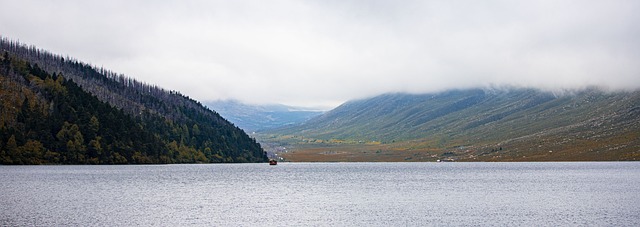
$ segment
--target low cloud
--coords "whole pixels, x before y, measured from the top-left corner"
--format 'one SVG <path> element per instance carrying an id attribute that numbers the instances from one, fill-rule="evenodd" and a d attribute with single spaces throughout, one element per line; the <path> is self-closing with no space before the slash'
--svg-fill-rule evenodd
<path id="1" fill-rule="evenodd" d="M 389 92 L 432 92 L 446 89 L 505 85 L 549 89 L 574 89 L 590 86 L 630 90 L 640 88 L 640 17 L 636 10 L 640 8 L 640 1 L 427 1 L 95 1 L 24 1 L 2 2 L 0 12 L 0 35 L 14 39 L 116 71 L 146 82 L 179 91 L 199 100 L 236 99 L 250 103 L 283 103 L 292 105 L 331 107 L 347 100 Z"/>

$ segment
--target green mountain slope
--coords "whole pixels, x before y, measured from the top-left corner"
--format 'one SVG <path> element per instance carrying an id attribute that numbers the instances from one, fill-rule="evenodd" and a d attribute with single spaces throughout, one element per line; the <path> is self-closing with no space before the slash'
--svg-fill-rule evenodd
<path id="1" fill-rule="evenodd" d="M 282 135 L 299 135 L 310 139 L 352 141 L 378 141 L 390 147 L 409 149 L 423 149 L 440 151 L 436 156 L 446 153 L 459 159 L 484 160 L 526 160 L 533 157 L 537 160 L 637 160 L 640 156 L 640 92 L 606 92 L 596 89 L 589 89 L 561 94 L 554 94 L 532 89 L 513 89 L 482 90 L 478 89 L 449 91 L 440 93 L 415 95 L 407 94 L 387 94 L 368 99 L 349 102 L 300 126 L 269 132 Z"/>
<path id="2" fill-rule="evenodd" d="M 4 164 L 29 164 L 52 163 L 75 164 L 158 163 L 231 162 L 266 162 L 266 155 L 258 143 L 241 130 L 201 104 L 176 92 L 164 90 L 103 69 L 97 69 L 81 62 L 60 57 L 38 49 L 3 39 L 0 42 L 1 49 L 0 82 L 0 162 Z"/>

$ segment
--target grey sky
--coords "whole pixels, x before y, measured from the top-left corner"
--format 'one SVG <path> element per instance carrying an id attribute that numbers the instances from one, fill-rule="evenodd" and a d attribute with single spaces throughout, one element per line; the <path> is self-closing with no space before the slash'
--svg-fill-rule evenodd
<path id="1" fill-rule="evenodd" d="M 62 0 L 56 1 L 0 0 L 0 35 L 119 72 L 145 82 L 181 92 L 197 100 L 234 99 L 250 103 L 280 103 L 302 106 L 333 107 L 347 100 L 391 92 L 432 92 L 446 89 L 488 86 L 521 86 L 548 89 L 575 89 L 595 85 L 610 89 L 639 89 L 640 83 L 640 1 L 630 0 L 470 1 L 297 1 L 234 0 L 226 1 L 108 1 Z"/>

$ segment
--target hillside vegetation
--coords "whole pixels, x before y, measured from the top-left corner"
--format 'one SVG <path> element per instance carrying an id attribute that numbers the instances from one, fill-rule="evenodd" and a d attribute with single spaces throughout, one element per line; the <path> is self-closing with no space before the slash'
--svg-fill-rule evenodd
<path id="1" fill-rule="evenodd" d="M 266 156 L 260 145 L 241 130 L 201 104 L 177 92 L 165 90 L 103 69 L 99 69 L 73 59 L 66 58 L 5 39 L 0 39 L 0 113 L 0 164 L 41 164 L 45 163 L 80 164 L 172 163 L 217 162 L 266 162 Z"/>
<path id="2" fill-rule="evenodd" d="M 558 94 L 531 89 L 480 89 L 458 90 L 428 94 L 387 94 L 368 99 L 348 102 L 321 116 L 311 120 L 300 126 L 273 131 L 263 136 L 266 141 L 279 142 L 289 146 L 296 152 L 283 155 L 293 160 L 311 161 L 315 159 L 345 161 L 353 160 L 372 161 L 432 161 L 438 159 L 511 161 L 572 160 L 640 160 L 640 92 L 607 92 L 594 88 Z"/>

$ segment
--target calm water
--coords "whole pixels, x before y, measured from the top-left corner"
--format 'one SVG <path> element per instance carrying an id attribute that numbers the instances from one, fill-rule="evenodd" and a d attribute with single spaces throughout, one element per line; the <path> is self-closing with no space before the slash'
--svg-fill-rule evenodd
<path id="1" fill-rule="evenodd" d="M 432 225 L 551 226 L 579 225 L 596 226 L 640 226 L 640 163 L 618 163 L 281 163 L 275 167 L 263 164 L 177 165 L 134 166 L 0 166 L 0 226 L 183 226 L 188 225 L 211 226 L 416 226 Z"/>

